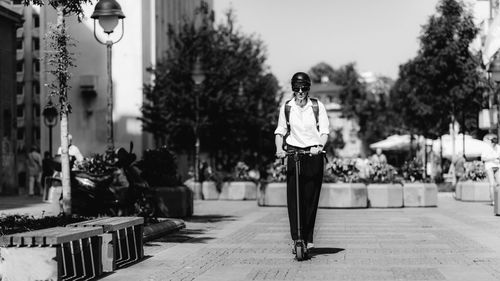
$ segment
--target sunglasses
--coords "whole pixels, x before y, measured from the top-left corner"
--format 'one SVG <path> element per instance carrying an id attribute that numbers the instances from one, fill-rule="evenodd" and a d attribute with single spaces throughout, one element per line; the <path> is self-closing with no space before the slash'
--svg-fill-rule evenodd
<path id="1" fill-rule="evenodd" d="M 295 92 L 300 92 L 298 91 L 302 90 L 302 92 L 306 92 L 310 90 L 310 87 L 306 86 L 295 86 L 297 87 L 292 87 L 292 90 Z"/>

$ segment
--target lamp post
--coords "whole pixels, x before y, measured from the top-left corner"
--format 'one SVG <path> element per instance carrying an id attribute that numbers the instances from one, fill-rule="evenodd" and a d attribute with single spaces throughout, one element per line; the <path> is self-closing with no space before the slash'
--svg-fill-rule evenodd
<path id="1" fill-rule="evenodd" d="M 199 116 L 199 97 L 201 85 L 205 79 L 205 74 L 202 68 L 202 66 L 199 58 L 197 58 L 195 63 L 191 74 L 193 82 L 195 83 L 195 124 L 194 128 L 195 140 L 195 165 L 194 169 L 195 177 L 195 184 L 199 183 L 199 179 L 200 155 L 200 144 L 199 129 L 200 125 Z"/>
<path id="2" fill-rule="evenodd" d="M 53 155 L 52 152 L 52 129 L 57 123 L 58 112 L 56 106 L 52 103 L 53 102 L 49 99 L 42 113 L 42 114 L 44 118 L 44 123 L 49 129 L 49 152 L 51 159 Z"/>
<path id="3" fill-rule="evenodd" d="M 123 38 L 124 32 L 124 20 L 125 16 L 122 11 L 120 6 L 116 0 L 99 0 L 95 7 L 94 11 L 91 17 L 94 21 L 94 37 L 99 43 L 105 45 L 107 49 L 107 74 L 108 78 L 107 89 L 107 113 L 106 117 L 107 129 L 107 147 L 108 151 L 114 151 L 113 122 L 113 92 L 112 69 L 112 45 L 118 42 Z M 109 40 L 105 41 L 101 41 L 96 34 L 96 20 L 98 20 L 100 25 L 108 36 L 113 32 L 120 19 L 122 24 L 122 32 L 120 37 L 115 41 Z"/>
<path id="4" fill-rule="evenodd" d="M 500 84 L 500 59 L 499 55 L 497 55 L 491 64 L 488 70 L 491 74 L 491 78 L 496 82 L 497 86 Z M 495 92 L 497 96 L 497 135 L 500 140 L 500 105 L 499 107 L 500 99 L 500 92 L 498 88 L 499 87 L 496 87 Z"/>

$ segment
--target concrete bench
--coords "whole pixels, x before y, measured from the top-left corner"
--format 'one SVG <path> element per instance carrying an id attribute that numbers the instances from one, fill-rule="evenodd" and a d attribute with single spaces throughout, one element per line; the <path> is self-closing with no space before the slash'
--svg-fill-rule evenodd
<path id="1" fill-rule="evenodd" d="M 143 230 L 144 218 L 140 217 L 104 217 L 91 220 L 68 225 L 67 228 L 80 229 L 93 228 L 98 227 L 104 232 L 100 235 L 102 238 L 102 264 L 104 272 L 110 272 L 116 269 L 137 261 L 143 258 L 144 254 L 143 249 Z"/>
<path id="2" fill-rule="evenodd" d="M 220 195 L 216 187 L 216 183 L 213 181 L 203 181 L 201 184 L 201 188 L 203 197 L 201 197 L 205 200 L 218 200 Z"/>
<path id="3" fill-rule="evenodd" d="M 399 207 L 403 207 L 403 186 L 400 184 L 369 184 L 367 187 L 368 197 L 369 203 L 369 207 L 384 208 Z"/>
<path id="4" fill-rule="evenodd" d="M 95 278 L 102 274 L 102 267 L 100 262 L 101 252 L 101 241 L 99 236 L 103 233 L 102 227 L 76 228 L 54 227 L 45 229 L 38 230 L 14 234 L 0 237 L 0 271 L 4 274 L 0 278 L 11 281 L 32 280 L 87 280 Z"/>

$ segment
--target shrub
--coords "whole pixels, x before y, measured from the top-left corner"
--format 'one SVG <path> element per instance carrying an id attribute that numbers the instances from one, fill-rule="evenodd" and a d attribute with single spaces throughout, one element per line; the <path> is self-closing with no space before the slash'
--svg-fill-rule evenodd
<path id="1" fill-rule="evenodd" d="M 355 160 L 335 158 L 333 158 L 327 165 L 325 173 L 324 172 L 323 182 L 331 183 L 340 182 L 349 183 L 356 182 L 360 182 L 361 180 L 359 176 L 359 170 L 357 169 Z"/>
<path id="2" fill-rule="evenodd" d="M 114 164 L 114 159 L 111 155 L 107 154 L 92 154 L 91 157 L 85 158 L 81 161 L 76 161 L 75 164 L 74 169 L 85 172 L 92 175 L 103 175 L 112 173 L 115 169 Z"/>
<path id="3" fill-rule="evenodd" d="M 93 218 L 88 217 L 84 217 L 75 215 L 69 216 L 62 215 L 56 216 L 48 216 L 40 218 L 36 218 L 32 216 L 24 215 L 17 215 L 0 216 L 0 236 L 29 231 L 65 225 L 91 219 Z"/>
<path id="4" fill-rule="evenodd" d="M 370 163 L 370 170 L 369 181 L 372 183 L 401 183 L 402 179 L 398 174 L 395 168 L 392 166 L 388 164 L 382 163 Z"/>
<path id="5" fill-rule="evenodd" d="M 286 182 L 287 175 L 286 168 L 286 163 L 285 166 L 282 162 L 282 159 L 276 159 L 275 161 L 268 166 L 267 171 L 268 176 L 266 180 L 269 182 Z"/>
<path id="6" fill-rule="evenodd" d="M 405 162 L 401 168 L 401 174 L 405 182 L 421 182 L 426 181 L 425 177 L 424 176 L 424 166 L 422 162 L 415 158 L 413 158 L 413 159 L 409 161 L 405 161 Z"/>
<path id="7" fill-rule="evenodd" d="M 465 166 L 465 172 L 461 179 L 462 180 L 467 181 L 465 180 L 477 181 L 481 181 L 486 179 L 487 177 L 486 171 L 484 167 L 484 165 L 482 161 L 476 161 L 478 160 L 471 162 L 466 162 L 464 166 Z"/>
<path id="8" fill-rule="evenodd" d="M 175 154 L 166 146 L 162 146 L 158 148 L 146 150 L 142 159 L 137 163 L 142 172 L 141 176 L 147 181 L 150 186 L 177 186 L 181 184 L 181 182 L 177 172 L 177 167 Z"/>

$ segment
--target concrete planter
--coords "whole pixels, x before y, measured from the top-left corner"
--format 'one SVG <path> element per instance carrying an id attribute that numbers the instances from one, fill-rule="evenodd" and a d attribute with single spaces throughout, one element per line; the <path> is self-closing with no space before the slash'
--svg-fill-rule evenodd
<path id="1" fill-rule="evenodd" d="M 220 195 L 216 187 L 216 183 L 213 181 L 205 181 L 201 183 L 202 199 L 207 200 L 218 200 Z"/>
<path id="2" fill-rule="evenodd" d="M 258 202 L 259 206 L 287 206 L 287 184 L 284 182 L 271 182 L 269 183 L 262 183 L 259 189 L 259 195 Z"/>
<path id="3" fill-rule="evenodd" d="M 490 201 L 489 183 L 485 181 L 478 182 L 474 181 L 459 181 L 456 186 L 455 196 L 457 200 L 466 201 Z"/>
<path id="4" fill-rule="evenodd" d="M 365 184 L 361 183 L 323 183 L 320 195 L 319 202 L 319 207 L 326 208 L 366 208 L 368 205 L 368 199 L 367 188 Z"/>
<path id="5" fill-rule="evenodd" d="M 182 218 L 192 216 L 193 212 L 193 191 L 189 188 L 185 186 L 178 186 L 176 187 L 155 187 L 156 195 L 160 197 L 163 201 L 163 203 L 167 206 L 169 213 L 169 217 Z"/>
<path id="6" fill-rule="evenodd" d="M 202 199 L 202 194 L 201 183 L 198 183 L 193 180 L 194 179 L 190 179 L 186 181 L 185 180 L 184 185 L 187 186 L 193 193 L 193 197 L 195 200 Z"/>
<path id="7" fill-rule="evenodd" d="M 368 198 L 369 204 L 368 202 L 369 207 L 382 208 L 390 208 L 403 207 L 403 186 L 400 184 L 394 184 L 388 183 L 386 184 L 370 184 L 367 186 Z"/>
<path id="8" fill-rule="evenodd" d="M 223 183 L 221 192 L 219 196 L 219 200 L 255 200 L 257 197 L 257 186 L 255 182 L 249 181 L 232 181 L 230 182 L 225 182 Z"/>
<path id="9" fill-rule="evenodd" d="M 433 183 L 427 183 L 416 182 L 412 183 L 404 183 L 403 188 L 403 205 L 406 207 L 433 207 L 437 206 L 437 196 L 438 192 L 437 185 Z"/>

